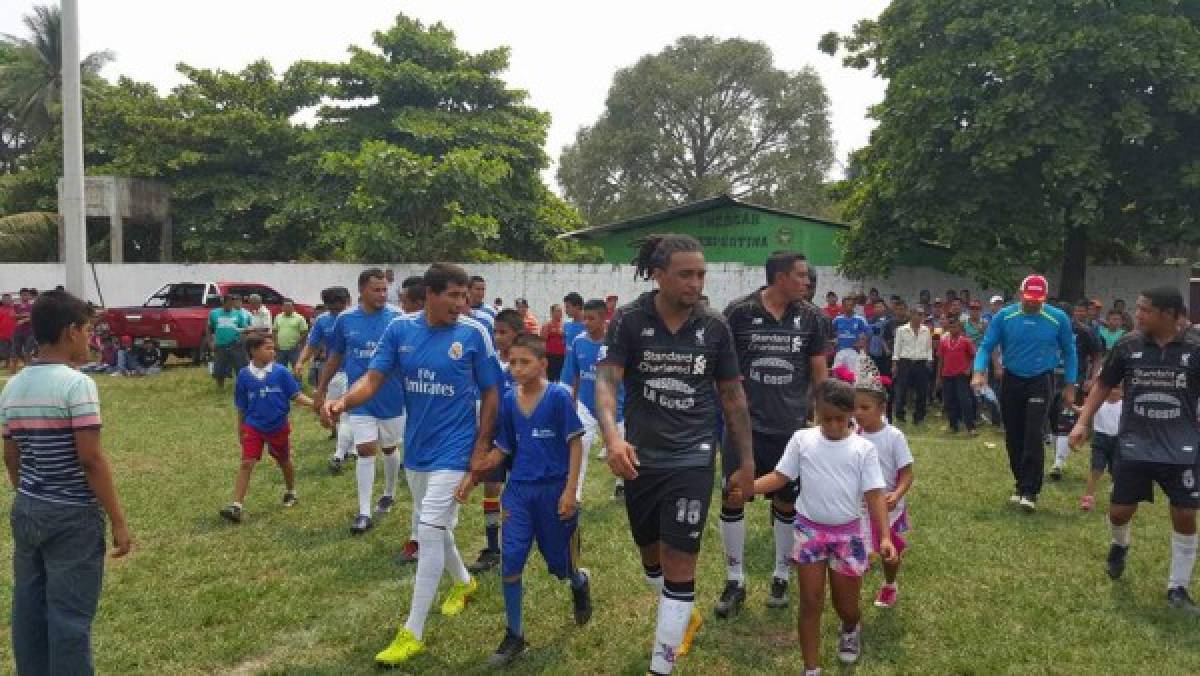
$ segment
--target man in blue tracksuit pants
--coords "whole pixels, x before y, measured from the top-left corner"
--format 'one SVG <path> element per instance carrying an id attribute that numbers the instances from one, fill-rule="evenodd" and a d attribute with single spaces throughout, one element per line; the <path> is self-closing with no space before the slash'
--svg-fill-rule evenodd
<path id="1" fill-rule="evenodd" d="M 1061 357 L 1065 367 L 1063 401 L 1073 402 L 1078 371 L 1075 341 L 1069 317 L 1059 309 L 1045 304 L 1048 288 L 1044 276 L 1030 275 L 1021 283 L 1020 302 L 1003 308 L 993 317 L 975 358 L 972 386 L 977 392 L 987 383 L 987 372 L 992 352 L 999 346 L 1003 361 L 1003 381 L 1000 398 L 1010 465 L 1015 481 L 1015 491 L 1009 500 L 1028 512 L 1035 511 L 1044 476 L 1044 449 L 1043 432 L 1054 396 L 1053 372 Z"/>

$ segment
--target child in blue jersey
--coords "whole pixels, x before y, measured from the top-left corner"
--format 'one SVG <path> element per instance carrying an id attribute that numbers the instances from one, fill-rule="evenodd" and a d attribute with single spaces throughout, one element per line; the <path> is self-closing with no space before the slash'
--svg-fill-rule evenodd
<path id="1" fill-rule="evenodd" d="M 591 448 L 598 435 L 598 416 L 595 399 L 595 386 L 597 374 L 597 365 L 604 355 L 605 347 L 603 343 L 607 322 L 607 308 L 603 300 L 593 299 L 583 304 L 583 324 L 585 332 L 577 336 L 568 346 L 560 381 L 572 390 L 573 395 L 578 403 L 577 412 L 584 426 L 583 445 L 585 456 Z M 617 395 L 616 421 L 623 438 L 624 434 L 624 388 L 619 388 Z M 613 499 L 623 498 L 624 484 L 623 479 L 616 477 Z M 581 471 L 582 475 L 579 483 L 581 501 L 586 467 L 586 461 Z M 600 459 L 605 458 L 602 445 Z"/>
<path id="2" fill-rule="evenodd" d="M 482 480 L 484 484 L 484 496 L 482 502 L 482 507 L 484 514 L 486 545 L 480 552 L 476 561 L 468 566 L 469 572 L 474 573 L 486 572 L 500 564 L 500 544 L 501 512 L 500 497 L 507 474 L 507 463 L 501 463 L 491 470 Z M 495 318 L 493 334 L 497 358 L 496 365 L 500 373 L 500 393 L 501 397 L 514 386 L 512 374 L 508 367 L 509 352 L 515 340 L 524 330 L 524 320 L 516 310 L 509 309 L 501 311 Z"/>
<path id="3" fill-rule="evenodd" d="M 308 408 L 313 405 L 312 400 L 302 393 L 298 382 L 286 367 L 275 363 L 275 342 L 268 334 L 252 333 L 245 340 L 251 359 L 250 363 L 238 372 L 235 383 L 235 401 L 238 411 L 238 427 L 242 450 L 241 462 L 235 483 L 233 502 L 219 512 L 229 522 L 240 523 L 243 517 L 243 504 L 254 467 L 261 458 L 264 446 L 279 465 L 285 481 L 286 491 L 283 497 L 283 505 L 288 508 L 296 504 L 294 469 L 290 453 L 290 429 L 289 416 L 292 400 Z"/>
<path id="4" fill-rule="evenodd" d="M 505 394 L 501 403 L 493 449 L 484 457 L 483 468 L 498 466 L 511 457 L 512 466 L 502 500 L 507 515 L 502 548 L 503 591 L 507 622 L 507 634 L 489 661 L 490 666 L 505 666 L 517 658 L 526 648 L 522 625 L 522 572 L 535 540 L 551 574 L 571 582 L 576 625 L 586 625 L 592 614 L 588 571 L 577 567 L 579 554 L 577 490 L 583 462 L 582 425 L 570 392 L 559 383 L 546 382 L 547 361 L 544 340 L 533 335 L 521 335 L 511 348 L 509 366 L 518 386 Z M 460 485 L 455 498 L 464 503 L 475 482 L 469 474 Z"/>
<path id="5" fill-rule="evenodd" d="M 294 376 L 302 382 L 305 364 L 312 360 L 314 374 L 310 376 L 311 386 L 316 387 L 319 381 L 319 375 L 327 356 L 333 327 L 336 319 L 350 303 L 350 292 L 344 287 L 329 287 L 321 291 L 321 298 L 327 310 L 316 317 L 309 332 L 303 349 L 294 366 Z M 341 473 L 346 458 L 354 453 L 353 434 L 346 416 L 330 422 L 335 427 L 330 437 L 336 440 L 334 452 L 328 463 L 330 473 L 336 475 Z M 328 386 L 328 398 L 339 398 L 344 394 L 348 386 L 344 369 L 333 376 Z"/>

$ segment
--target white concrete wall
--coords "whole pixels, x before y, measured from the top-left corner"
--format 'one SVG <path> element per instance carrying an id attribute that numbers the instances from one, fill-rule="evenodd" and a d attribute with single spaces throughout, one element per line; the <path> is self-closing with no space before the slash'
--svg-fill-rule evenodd
<path id="1" fill-rule="evenodd" d="M 85 274 L 89 287 L 88 300 L 110 306 L 138 305 L 165 283 L 184 281 L 241 281 L 266 283 L 300 302 L 316 304 L 322 288 L 339 284 L 353 289 L 363 265 L 334 263 L 164 264 L 97 264 Z M 471 265 L 467 269 L 488 279 L 488 301 L 499 296 L 509 305 L 517 297 L 526 297 L 537 316 L 545 318 L 550 304 L 557 303 L 569 291 L 579 291 L 586 299 L 616 293 L 623 302 L 652 287 L 649 283 L 635 280 L 630 265 L 508 263 Z M 915 301 L 920 290 L 929 289 L 935 298 L 949 289 L 971 289 L 975 298 L 991 294 L 968 279 L 927 268 L 899 268 L 888 278 L 856 282 L 842 278 L 833 268 L 818 268 L 818 303 L 829 289 L 839 293 L 876 287 L 886 296 L 894 293 Z M 1125 298 L 1131 305 L 1141 288 L 1165 284 L 1177 287 L 1188 299 L 1189 269 L 1185 266 L 1123 267 L 1092 267 L 1088 269 L 1087 287 L 1089 296 L 1101 298 L 1107 305 L 1115 298 Z M 764 271 L 758 267 L 750 268 L 731 263 L 710 264 L 706 291 L 716 308 L 764 283 Z M 64 282 L 63 264 L 0 264 L 0 291 L 15 291 L 21 287 L 51 288 Z M 425 264 L 393 264 L 397 280 L 423 272 Z M 1052 295 L 1057 275 L 1049 275 Z"/>

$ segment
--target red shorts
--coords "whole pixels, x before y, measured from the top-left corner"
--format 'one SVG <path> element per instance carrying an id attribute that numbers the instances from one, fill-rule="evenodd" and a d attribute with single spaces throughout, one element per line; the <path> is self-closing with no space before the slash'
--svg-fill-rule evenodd
<path id="1" fill-rule="evenodd" d="M 266 434 L 244 423 L 242 423 L 240 436 L 243 460 L 260 460 L 262 456 L 264 445 L 268 447 L 269 454 L 280 464 L 287 462 L 290 457 L 290 423 L 271 434 Z"/>

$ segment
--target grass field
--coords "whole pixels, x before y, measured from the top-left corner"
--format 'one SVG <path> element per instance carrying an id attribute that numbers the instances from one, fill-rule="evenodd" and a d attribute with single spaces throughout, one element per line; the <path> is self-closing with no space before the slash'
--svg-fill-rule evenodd
<path id="1" fill-rule="evenodd" d="M 341 674 L 374 673 L 373 655 L 386 644 L 408 609 L 414 568 L 397 566 L 393 559 L 408 531 L 407 492 L 400 496 L 401 507 L 363 538 L 350 538 L 347 527 L 354 511 L 353 471 L 331 478 L 324 467 L 331 443 L 310 414 L 294 415 L 300 505 L 288 511 L 281 507 L 282 479 L 270 463 L 261 464 L 251 486 L 246 523 L 234 527 L 220 521 L 216 511 L 228 501 L 238 457 L 231 394 L 218 395 L 200 369 L 182 368 L 146 380 L 99 377 L 106 440 L 137 547 L 128 559 L 110 564 L 95 633 L 97 668 L 107 674 Z M 927 429 L 911 434 L 918 478 L 909 503 L 915 530 L 901 577 L 901 602 L 893 611 L 865 610 L 864 654 L 856 674 L 943 674 L 1194 674 L 1200 671 L 1200 620 L 1171 614 L 1164 603 L 1169 528 L 1161 502 L 1138 514 L 1126 578 L 1114 584 L 1102 573 L 1108 538 L 1103 513 L 1083 514 L 1077 508 L 1086 461 L 1082 453 L 1073 456 L 1066 481 L 1048 485 L 1035 515 L 1019 514 L 1006 505 L 1011 484 L 1000 439 L 992 433 L 972 441 L 941 434 L 935 417 Z M 644 586 L 622 507 L 608 500 L 611 479 L 594 459 L 587 480 L 583 525 L 584 559 L 594 576 L 596 615 L 582 630 L 571 623 L 569 590 L 546 574 L 537 556 L 526 573 L 526 633 L 532 647 L 512 674 L 641 674 L 647 669 L 656 598 Z M 750 600 L 733 622 L 713 619 L 710 610 L 724 580 L 716 513 L 709 516 L 698 580 L 699 607 L 709 617 L 677 674 L 799 673 L 801 664 L 794 634 L 795 608 L 775 612 L 764 607 L 773 551 L 766 508 L 760 501 L 749 508 L 748 565 Z M 503 634 L 504 618 L 498 577 L 483 575 L 478 598 L 459 619 L 432 614 L 426 634 L 429 651 L 400 673 L 445 674 L 478 673 Z M 483 541 L 478 492 L 456 531 L 460 549 L 470 561 Z M 834 674 L 833 613 L 828 609 L 823 646 L 827 670 Z M 0 646 L 0 673 L 12 669 L 7 625 Z M 863 587 L 867 604 L 880 579 L 873 571 Z M 9 607 L 11 588 L 0 584 L 0 606 Z M 11 539 L 0 539 L 0 556 L 10 557 Z"/>

